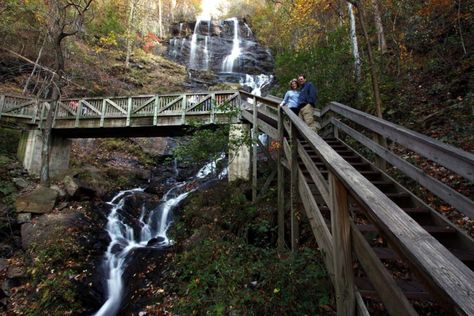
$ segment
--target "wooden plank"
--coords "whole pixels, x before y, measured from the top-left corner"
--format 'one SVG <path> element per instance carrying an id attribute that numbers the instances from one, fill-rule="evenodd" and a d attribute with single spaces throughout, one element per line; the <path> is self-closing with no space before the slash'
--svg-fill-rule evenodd
<path id="1" fill-rule="evenodd" d="M 132 111 L 132 114 L 136 114 L 139 111 L 147 106 L 151 103 L 155 101 L 155 96 L 152 96 L 149 100 L 145 101 L 145 103 L 140 106 L 136 109 Z"/>
<path id="2" fill-rule="evenodd" d="M 184 95 L 182 99 L 182 107 L 181 112 L 182 110 L 181 117 L 181 124 L 185 125 L 186 116 L 185 118 L 186 113 L 187 99 L 187 95 Z"/>
<path id="3" fill-rule="evenodd" d="M 257 112 L 255 99 L 254 97 L 253 109 L 252 124 L 253 122 L 252 135 L 253 140 L 252 149 L 252 184 L 252 201 L 256 203 L 257 191 L 257 147 L 258 131 L 258 127 Z"/>
<path id="4" fill-rule="evenodd" d="M 278 130 L 266 122 L 262 120 L 259 119 L 258 122 L 258 128 L 263 132 L 271 137 L 271 138 L 276 139 L 278 136 Z"/>
<path id="5" fill-rule="evenodd" d="M 333 239 L 329 230 L 326 224 L 326 221 L 320 210 L 314 197 L 312 194 L 308 184 L 305 180 L 300 168 L 298 168 L 299 177 L 298 178 L 298 189 L 303 206 L 314 235 L 319 247 L 322 251 L 325 260 L 325 264 L 329 274 L 334 278 L 334 261 L 333 263 L 334 248 Z"/>
<path id="6" fill-rule="evenodd" d="M 8 113 L 14 111 L 28 106 L 34 104 L 35 101 L 31 99 L 19 105 L 17 105 L 11 108 L 4 110 L 4 113 Z"/>
<path id="7" fill-rule="evenodd" d="M 438 291 L 445 303 L 456 306 L 461 311 L 468 315 L 474 314 L 474 273 L 412 219 L 399 207 L 344 160 L 318 135 L 298 119 L 296 115 L 284 108 L 285 113 L 297 127 L 300 132 L 319 154 L 322 160 L 326 162 L 329 169 L 344 185 L 355 199 L 364 207 L 371 218 L 383 232 L 392 245 L 396 245 L 413 267 L 434 290 Z"/>
<path id="8" fill-rule="evenodd" d="M 416 132 L 378 118 L 336 102 L 330 104 L 331 110 L 359 124 L 364 127 L 376 132 L 383 136 L 388 138 L 395 142 L 400 144 L 427 158 L 436 162 L 466 178 L 474 182 L 474 154 L 469 153 L 450 145 L 444 143 Z"/>
<path id="9" fill-rule="evenodd" d="M 391 152 L 345 124 L 334 118 L 333 124 L 346 133 L 394 166 L 398 168 L 402 172 L 439 197 L 463 213 L 471 218 L 474 218 L 474 202 L 438 180 L 430 176 L 420 169 L 412 165 L 403 159 L 397 156 Z"/>
<path id="10" fill-rule="evenodd" d="M 201 101 L 192 106 L 188 108 L 186 108 L 186 111 L 189 112 L 198 106 L 202 104 L 208 100 L 212 98 L 212 97 L 213 96 L 209 95 Z"/>
<path id="11" fill-rule="evenodd" d="M 0 118 L 1 118 L 3 111 L 3 110 L 5 106 L 5 95 L 0 95 Z"/>
<path id="12" fill-rule="evenodd" d="M 338 315 L 355 315 L 356 310 L 354 278 L 353 271 L 351 243 L 351 232 L 349 218 L 349 208 L 347 191 L 343 183 L 338 180 L 331 172 L 329 175 L 329 181 L 331 201 L 331 223 L 334 249 L 333 256 L 334 263 L 335 285 L 337 311 Z"/>
<path id="13" fill-rule="evenodd" d="M 131 121 L 132 105 L 132 99 L 130 96 L 127 100 L 127 111 L 126 122 L 126 126 L 130 126 Z"/>
<path id="14" fill-rule="evenodd" d="M 126 111 L 121 107 L 116 104 L 116 103 L 109 99 L 105 99 L 106 102 L 111 105 L 122 113 L 126 115 L 127 115 L 127 111 Z"/>
<path id="15" fill-rule="evenodd" d="M 157 125 L 158 117 L 159 101 L 159 96 L 157 95 L 154 100 L 154 106 L 153 121 L 153 125 L 155 126 Z"/>
<path id="16" fill-rule="evenodd" d="M 360 316 L 370 316 L 370 314 L 365 304 L 359 291 L 360 290 L 356 290 L 355 295 L 357 306 L 357 315 Z"/>
<path id="17" fill-rule="evenodd" d="M 100 127 L 103 127 L 104 125 L 105 114 L 106 108 L 106 100 L 104 100 L 106 99 L 102 100 L 102 105 L 100 121 Z"/>
<path id="18" fill-rule="evenodd" d="M 91 104 L 85 100 L 79 100 L 79 103 L 83 103 L 84 104 L 93 111 L 97 113 L 96 114 L 100 115 L 101 114 L 100 111 Z"/>
<path id="19" fill-rule="evenodd" d="M 283 251 L 285 247 L 284 232 L 285 220 L 284 222 L 285 204 L 284 194 L 285 182 L 285 174 L 284 167 L 282 163 L 283 153 L 283 138 L 284 134 L 283 125 L 283 116 L 280 110 L 278 113 L 278 135 L 277 140 L 280 145 L 277 152 L 277 178 L 278 182 L 277 193 L 278 220 L 278 238 L 277 242 L 279 251 Z"/>
<path id="20" fill-rule="evenodd" d="M 327 205 L 330 205 L 329 186 L 324 178 L 304 148 L 300 143 L 298 149 L 299 156 L 302 160 L 306 168 L 310 174 L 311 178 L 317 187 Z"/>
<path id="21" fill-rule="evenodd" d="M 385 267 L 370 246 L 353 222 L 351 222 L 351 236 L 353 249 L 362 267 L 366 273 L 377 292 L 380 298 L 383 302 L 386 309 L 390 315 L 417 315 L 417 313 L 409 302 Z"/>
<path id="22" fill-rule="evenodd" d="M 69 113 L 73 116 L 76 116 L 77 109 L 76 108 L 76 112 L 75 112 L 68 106 L 64 104 L 62 103 L 64 102 L 59 101 L 58 105 L 63 109 Z"/>
<path id="23" fill-rule="evenodd" d="M 291 166 L 290 173 L 290 193 L 291 215 L 291 220 L 290 225 L 291 229 L 290 233 L 291 239 L 291 249 L 293 252 L 297 250 L 299 236 L 299 232 L 297 212 L 298 186 L 298 146 L 297 131 L 293 124 L 292 125 L 290 131 L 290 138 L 291 158 L 290 162 Z"/>

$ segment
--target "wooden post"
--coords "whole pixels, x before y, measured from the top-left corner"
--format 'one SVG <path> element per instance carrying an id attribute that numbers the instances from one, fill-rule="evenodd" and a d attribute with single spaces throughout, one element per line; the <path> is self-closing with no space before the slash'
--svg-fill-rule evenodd
<path id="1" fill-rule="evenodd" d="M 285 245 L 284 234 L 284 211 L 285 207 L 284 192 L 284 168 L 282 163 L 283 149 L 283 138 L 284 134 L 283 117 L 281 109 L 278 109 L 278 139 L 279 145 L 277 155 L 277 161 L 278 183 L 277 203 L 278 207 L 278 250 L 280 251 L 284 250 Z"/>
<path id="2" fill-rule="evenodd" d="M 257 154 L 258 146 L 257 148 L 258 131 L 258 127 L 257 104 L 256 99 L 254 96 L 253 101 L 253 117 L 252 140 L 252 150 L 253 148 L 252 155 L 252 202 L 256 202 L 257 198 Z"/>
<path id="3" fill-rule="evenodd" d="M 155 127 L 158 123 L 158 118 L 159 102 L 159 97 L 157 94 L 155 97 L 154 104 L 154 108 L 153 121 L 153 125 L 155 125 Z"/>
<path id="4" fill-rule="evenodd" d="M 297 159 L 298 155 L 297 130 L 293 123 L 291 121 L 290 132 L 291 158 L 291 179 L 290 186 L 291 218 L 291 250 L 296 252 L 298 243 L 299 235 L 299 229 L 296 203 L 297 205 L 298 175 L 298 164 Z"/>
<path id="5" fill-rule="evenodd" d="M 187 103 L 187 96 L 188 95 L 184 94 L 182 100 L 182 123 L 184 126 L 185 122 L 185 118 Z"/>
<path id="6" fill-rule="evenodd" d="M 376 133 L 375 133 L 373 138 L 375 142 L 384 148 L 387 148 L 387 139 L 381 135 Z M 378 155 L 375 155 L 375 164 L 378 168 L 382 170 L 386 170 L 386 161 Z"/>
<path id="7" fill-rule="evenodd" d="M 0 118 L 1 118 L 3 110 L 5 106 L 5 95 L 1 95 L 0 98 Z"/>
<path id="8" fill-rule="evenodd" d="M 127 115 L 126 121 L 126 125 L 127 127 L 130 126 L 131 120 L 132 104 L 132 97 L 128 97 Z"/>
<path id="9" fill-rule="evenodd" d="M 102 101 L 102 105 L 100 121 L 100 127 L 103 127 L 104 125 L 105 114 L 106 108 L 106 99 L 103 99 Z"/>
<path id="10" fill-rule="evenodd" d="M 33 112 L 31 123 L 34 124 L 36 121 L 39 109 L 38 110 L 39 106 L 39 100 L 37 99 L 35 99 L 35 106 Z M 1 110 L 1 103 L 0 105 L 0 112 Z M 0 114 L 1 116 L 1 112 Z"/>
<path id="11" fill-rule="evenodd" d="M 215 116 L 216 98 L 215 93 L 211 93 L 211 105 L 210 112 L 211 110 L 210 117 L 210 123 L 215 123 Z"/>
<path id="12" fill-rule="evenodd" d="M 347 190 L 341 182 L 331 172 L 329 176 L 331 207 L 331 221 L 332 233 L 334 244 L 334 251 L 333 255 L 334 261 L 335 286 L 337 310 L 337 315 L 355 315 L 355 293 L 354 278 L 352 264 L 351 244 L 350 233 L 349 210 Z"/>
<path id="13" fill-rule="evenodd" d="M 82 100 L 79 100 L 77 110 L 76 108 L 76 113 L 75 126 L 76 128 L 79 127 L 79 123 L 80 117 L 82 110 Z"/>

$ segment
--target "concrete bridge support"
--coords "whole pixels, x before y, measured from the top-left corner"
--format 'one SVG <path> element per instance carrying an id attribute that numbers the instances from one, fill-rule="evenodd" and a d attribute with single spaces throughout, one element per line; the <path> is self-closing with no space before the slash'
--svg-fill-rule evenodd
<path id="1" fill-rule="evenodd" d="M 229 182 L 231 182 L 239 179 L 246 180 L 250 180 L 251 162 L 251 147 L 243 145 L 237 149 L 229 152 L 229 167 L 228 176 Z M 229 135 L 229 141 L 236 140 L 240 139 L 246 135 L 249 135 L 250 131 L 250 124 L 232 124 L 230 128 Z"/>
<path id="2" fill-rule="evenodd" d="M 37 129 L 24 131 L 23 130 L 18 148 L 17 155 L 20 161 L 22 161 L 24 168 L 32 175 L 39 175 L 41 168 L 41 155 L 43 140 L 41 130 Z M 52 135 L 52 141 L 49 167 L 50 165 L 50 176 L 54 176 L 67 169 L 68 169 L 69 165 L 70 150 L 71 140 Z"/>

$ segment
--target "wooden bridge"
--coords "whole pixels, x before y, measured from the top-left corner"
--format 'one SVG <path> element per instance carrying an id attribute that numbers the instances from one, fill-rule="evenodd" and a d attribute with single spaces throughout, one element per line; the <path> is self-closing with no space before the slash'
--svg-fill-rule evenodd
<path id="1" fill-rule="evenodd" d="M 278 187 L 278 245 L 283 248 L 287 243 L 296 252 L 298 245 L 300 219 L 309 221 L 335 289 L 338 315 L 369 315 L 367 307 L 382 302 L 387 313 L 394 315 L 417 315 L 417 306 L 422 306 L 425 301 L 435 302 L 449 315 L 474 315 L 474 239 L 397 182 L 389 172 L 408 178 L 470 218 L 474 217 L 474 202 L 440 181 L 428 175 L 395 152 L 397 148 L 414 153 L 450 170 L 471 187 L 474 180 L 474 155 L 412 131 L 335 102 L 330 104 L 318 114 L 320 126 L 318 133 L 311 131 L 299 118 L 286 108 L 278 108 L 278 100 L 255 96 L 242 91 L 218 93 L 135 97 L 131 98 L 63 100 L 57 108 L 53 132 L 64 137 L 72 137 L 113 136 L 115 131 L 122 136 L 136 128 L 140 135 L 150 136 L 179 128 L 194 119 L 207 124 L 224 123 L 224 114 L 214 106 L 220 102 L 241 108 L 240 123 L 251 125 L 255 140 L 259 132 L 264 132 L 280 145 L 275 163 Z M 2 96 L 0 103 L 0 121 L 21 121 L 31 126 L 41 127 L 46 102 Z M 251 175 L 254 191 L 253 197 L 257 199 L 257 146 L 252 147 Z M 385 138 L 390 145 L 385 147 L 376 142 L 376 138 Z M 393 167 L 384 170 L 376 166 L 383 166 L 383 160 Z M 304 210 L 305 217 L 300 215 L 299 210 Z M 13 107 L 10 100 L 17 100 Z"/>

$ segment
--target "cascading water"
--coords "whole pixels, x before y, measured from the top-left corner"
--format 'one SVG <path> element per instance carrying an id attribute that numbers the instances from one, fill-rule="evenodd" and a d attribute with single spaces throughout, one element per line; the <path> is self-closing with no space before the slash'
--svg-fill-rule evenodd
<path id="1" fill-rule="evenodd" d="M 196 65 L 196 60 L 197 42 L 197 38 L 198 34 L 199 26 L 201 22 L 201 19 L 198 17 L 195 25 L 191 41 L 190 53 L 189 68 L 194 69 L 195 69 Z"/>
<path id="2" fill-rule="evenodd" d="M 238 29 L 239 31 L 239 24 L 237 18 L 234 17 L 225 21 L 232 21 L 233 23 L 233 44 L 231 54 L 226 57 L 225 58 L 222 65 L 222 72 L 225 72 L 229 73 L 233 72 L 234 64 L 241 54 L 240 43 L 239 34 Z"/>
<path id="3" fill-rule="evenodd" d="M 107 219 L 106 229 L 110 238 L 110 242 L 106 251 L 103 263 L 107 276 L 107 290 L 106 288 L 107 299 L 100 309 L 96 312 L 95 316 L 112 316 L 117 314 L 120 310 L 124 286 L 122 277 L 127 266 L 126 264 L 128 255 L 133 249 L 146 247 L 163 248 L 172 244 L 172 241 L 167 237 L 167 232 L 172 222 L 170 214 L 174 208 L 192 192 L 197 189 L 195 185 L 191 190 L 185 181 L 174 185 L 162 198 L 163 202 L 154 209 L 148 212 L 143 205 L 141 211 L 138 221 L 139 225 L 135 228 L 128 224 L 124 219 L 130 217 L 123 214 L 126 212 L 124 208 L 126 200 L 137 194 L 144 194 L 143 188 L 138 188 L 119 192 L 108 204 L 112 207 Z M 223 155 L 216 160 L 210 163 L 201 168 L 192 180 L 197 181 L 204 179 L 215 172 L 217 162 L 226 156 Z M 228 173 L 225 168 L 217 177 L 222 178 Z"/>

